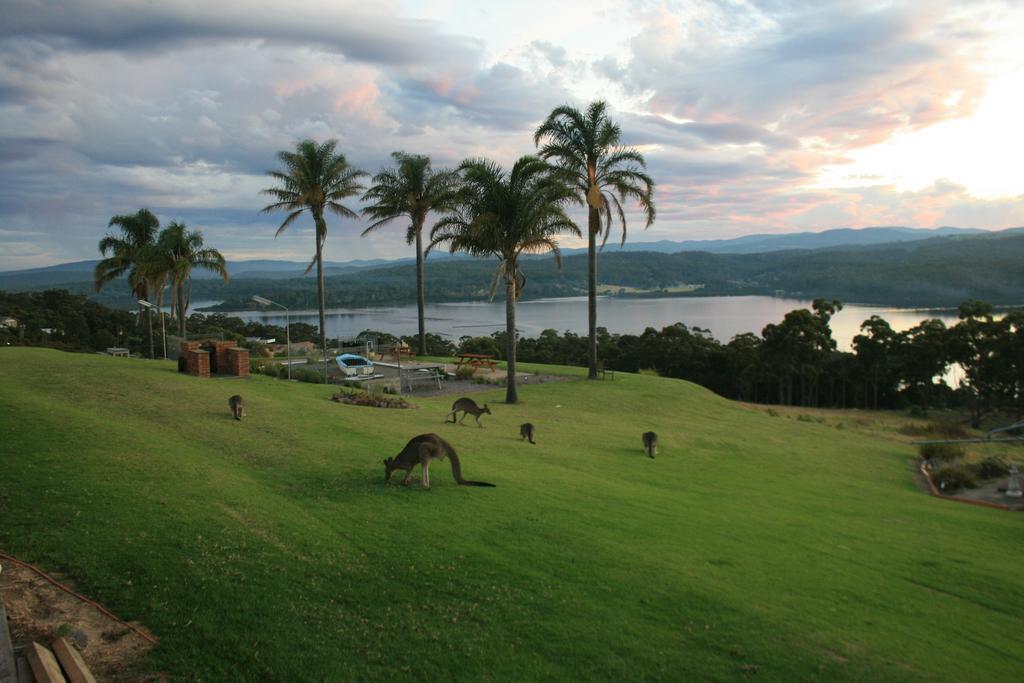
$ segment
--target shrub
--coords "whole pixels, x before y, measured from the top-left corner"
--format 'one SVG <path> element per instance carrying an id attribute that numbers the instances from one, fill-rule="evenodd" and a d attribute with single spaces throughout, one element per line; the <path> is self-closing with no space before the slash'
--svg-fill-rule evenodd
<path id="1" fill-rule="evenodd" d="M 280 376 L 280 371 L 283 367 L 276 364 L 266 364 L 262 369 L 263 374 L 272 377 L 276 378 Z"/>
<path id="2" fill-rule="evenodd" d="M 1009 465 L 1001 459 L 995 456 L 990 456 L 977 463 L 968 466 L 970 472 L 980 479 L 991 479 L 1009 475 Z"/>
<path id="3" fill-rule="evenodd" d="M 456 378 L 462 380 L 466 380 L 472 378 L 475 372 L 476 368 L 472 366 L 468 365 L 462 365 L 457 367 L 455 371 Z"/>
<path id="4" fill-rule="evenodd" d="M 392 408 L 412 408 L 413 406 L 404 399 L 399 396 L 389 396 L 382 393 L 371 393 L 359 391 L 341 391 L 331 397 L 332 401 L 353 405 L 358 405 L 371 407 Z"/>
<path id="5" fill-rule="evenodd" d="M 958 423 L 930 423 L 925 425 L 913 424 L 906 424 L 899 429 L 900 433 L 911 436 L 928 436 L 936 438 L 965 438 L 971 435 L 965 427 Z"/>
<path id="6" fill-rule="evenodd" d="M 932 479 L 935 485 L 939 490 L 947 493 L 966 488 L 974 488 L 977 484 L 974 475 L 968 469 L 961 465 L 945 465 L 932 473 Z"/>
<path id="7" fill-rule="evenodd" d="M 292 378 L 301 382 L 314 383 L 323 383 L 323 376 L 322 372 L 305 368 L 293 368 L 292 373 Z"/>
<path id="8" fill-rule="evenodd" d="M 646 376 L 660 377 L 660 374 L 658 370 L 654 368 L 642 368 L 638 370 L 638 374 Z"/>
<path id="9" fill-rule="evenodd" d="M 923 418 L 927 416 L 927 411 L 919 405 L 914 404 L 909 407 L 908 412 L 909 416 L 915 418 Z"/>
<path id="10" fill-rule="evenodd" d="M 926 460 L 941 462 L 951 462 L 963 456 L 964 452 L 963 448 L 957 444 L 950 444 L 935 443 L 931 444 L 920 444 L 918 447 L 920 456 Z"/>

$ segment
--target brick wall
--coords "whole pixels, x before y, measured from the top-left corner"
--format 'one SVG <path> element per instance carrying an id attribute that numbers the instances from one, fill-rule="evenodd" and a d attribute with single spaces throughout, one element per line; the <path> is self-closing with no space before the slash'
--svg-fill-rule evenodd
<path id="1" fill-rule="evenodd" d="M 185 365 L 184 371 L 188 374 L 196 375 L 196 376 L 210 378 L 210 363 L 209 352 L 202 350 L 196 349 L 194 350 L 189 350 L 184 353 Z"/>
<path id="2" fill-rule="evenodd" d="M 222 373 L 236 375 L 242 377 L 248 377 L 250 373 L 249 360 L 249 350 L 233 347 L 226 350 L 227 359 L 226 364 L 222 370 Z"/>

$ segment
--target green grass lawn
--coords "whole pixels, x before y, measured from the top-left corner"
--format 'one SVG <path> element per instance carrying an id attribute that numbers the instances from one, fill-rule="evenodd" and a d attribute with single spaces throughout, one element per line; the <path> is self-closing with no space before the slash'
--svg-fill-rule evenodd
<path id="1" fill-rule="evenodd" d="M 473 396 L 495 412 L 478 427 L 441 424 L 453 398 L 415 400 L 415 410 L 386 410 L 333 404 L 328 387 L 271 380 L 204 380 L 177 374 L 172 363 L 135 361 L 33 349 L 1 349 L 0 365 L 0 549 L 72 579 L 78 588 L 124 617 L 141 621 L 161 639 L 142 667 L 185 680 L 319 681 L 398 678 L 420 680 L 858 680 L 1018 680 L 1024 667 L 1024 515 L 944 502 L 921 493 L 912 480 L 911 447 L 891 437 L 737 405 L 683 381 L 616 373 L 615 382 L 555 382 L 521 387 L 521 405 L 505 406 L 502 388 Z M 435 464 L 430 491 L 383 484 L 383 460 L 422 432 L 438 432 L 460 452 L 465 477 L 496 483 L 495 489 L 456 486 L 445 463 Z M 659 458 L 644 457 L 639 434 L 653 428 L 661 437 Z M 226 399 L 236 392 L 247 398 L 249 418 L 232 421 Z M 517 425 L 528 420 L 537 425 L 537 446 L 519 441 Z"/>

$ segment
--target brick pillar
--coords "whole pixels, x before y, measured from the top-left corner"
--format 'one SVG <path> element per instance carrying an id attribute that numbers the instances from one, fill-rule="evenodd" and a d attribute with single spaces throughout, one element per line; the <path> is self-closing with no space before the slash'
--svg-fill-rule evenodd
<path id="1" fill-rule="evenodd" d="M 233 347 L 226 350 L 227 358 L 227 365 L 224 372 L 241 377 L 247 377 L 250 375 L 249 360 L 249 350 Z"/>

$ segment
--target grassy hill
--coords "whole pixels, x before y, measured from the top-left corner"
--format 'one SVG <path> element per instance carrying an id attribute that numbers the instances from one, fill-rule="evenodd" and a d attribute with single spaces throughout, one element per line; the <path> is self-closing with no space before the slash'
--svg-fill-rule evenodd
<path id="1" fill-rule="evenodd" d="M 1015 680 L 1024 664 L 1019 638 L 1024 620 L 1024 576 L 1021 547 L 1024 516 L 934 500 L 914 487 L 906 443 L 872 434 L 870 423 L 800 421 L 724 401 L 695 384 L 618 373 L 614 382 L 561 382 L 525 386 L 521 406 L 499 404 L 500 391 L 484 394 L 495 414 L 483 417 L 485 428 L 441 424 L 452 399 L 417 400 L 415 410 L 384 410 L 334 404 L 326 387 L 269 380 L 204 380 L 178 375 L 171 365 L 28 349 L 0 349 L 0 549 L 72 578 L 79 589 L 153 630 L 162 640 L 143 666 L 186 680 L 566 680 L 731 680 L 753 675 L 766 680 Z M 494 490 L 457 487 L 443 464 L 435 467 L 431 491 L 384 484 L 382 459 L 398 452 L 410 436 L 437 431 L 457 448 L 467 477 L 496 483 Z M 658 431 L 663 445 L 657 461 L 642 456 L 640 432 Z M 240 423 L 230 419 L 226 397 L 243 392 L 251 416 Z M 518 424 L 536 423 L 538 446 L 518 441 Z"/>

